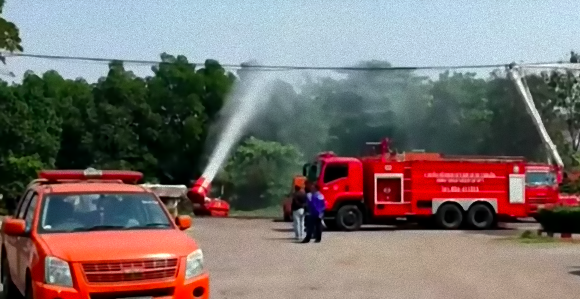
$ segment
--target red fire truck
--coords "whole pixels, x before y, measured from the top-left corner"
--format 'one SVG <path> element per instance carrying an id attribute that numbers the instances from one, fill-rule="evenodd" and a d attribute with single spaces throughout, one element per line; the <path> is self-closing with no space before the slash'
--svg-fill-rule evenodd
<path id="1" fill-rule="evenodd" d="M 303 172 L 309 182 L 317 183 L 327 202 L 326 223 L 348 231 L 358 230 L 363 223 L 379 223 L 398 218 L 421 222 L 434 222 L 437 226 L 447 229 L 456 229 L 464 225 L 479 229 L 487 229 L 493 227 L 497 222 L 527 217 L 531 211 L 536 211 L 538 205 L 555 202 L 558 198 L 557 177 L 553 167 L 529 163 L 522 157 L 496 157 L 446 156 L 435 153 L 414 152 L 395 154 L 391 152 L 386 138 L 381 144 L 383 149 L 381 154 L 359 158 L 337 156 L 331 152 L 320 153 L 313 163 L 305 164 Z"/>

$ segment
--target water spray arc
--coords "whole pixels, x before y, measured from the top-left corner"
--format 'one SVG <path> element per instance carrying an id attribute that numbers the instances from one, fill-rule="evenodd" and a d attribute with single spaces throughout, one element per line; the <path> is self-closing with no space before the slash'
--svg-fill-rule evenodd
<path id="1" fill-rule="evenodd" d="M 226 118 L 225 126 L 223 130 L 219 135 L 218 142 L 210 157 L 208 164 L 200 178 L 196 181 L 191 189 L 188 193 L 188 196 L 192 202 L 203 203 L 210 189 L 211 183 L 227 159 L 233 149 L 234 145 L 238 143 L 245 132 L 248 126 L 260 111 L 264 109 L 271 97 L 271 84 L 274 78 L 273 74 L 261 72 L 250 72 L 245 75 L 243 79 L 236 84 L 226 103 L 222 117 Z"/>

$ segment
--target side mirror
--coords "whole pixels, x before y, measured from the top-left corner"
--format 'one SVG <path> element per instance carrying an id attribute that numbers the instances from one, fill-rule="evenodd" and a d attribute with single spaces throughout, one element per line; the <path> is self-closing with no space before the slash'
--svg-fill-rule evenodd
<path id="1" fill-rule="evenodd" d="M 177 217 L 176 217 L 175 221 L 180 230 L 185 230 L 191 227 L 191 224 L 192 220 L 190 216 L 185 215 L 181 215 Z"/>
<path id="2" fill-rule="evenodd" d="M 24 220 L 20 219 L 19 219 L 8 218 L 3 220 L 2 227 L 2 232 L 7 235 L 12 236 L 20 236 L 25 234 L 26 230 L 26 224 Z"/>

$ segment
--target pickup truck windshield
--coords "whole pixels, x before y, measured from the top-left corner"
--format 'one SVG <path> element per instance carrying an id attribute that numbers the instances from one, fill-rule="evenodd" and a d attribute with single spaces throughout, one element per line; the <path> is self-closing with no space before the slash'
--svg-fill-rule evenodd
<path id="1" fill-rule="evenodd" d="M 531 186 L 551 186 L 556 184 L 556 175 L 550 172 L 527 172 L 526 175 L 526 185 Z"/>
<path id="2" fill-rule="evenodd" d="M 50 195 L 43 201 L 38 228 L 38 233 L 96 231 L 109 230 L 167 229 L 172 227 L 170 220 L 164 211 L 159 200 L 149 193 L 106 194 L 100 193 L 85 193 L 81 194 L 60 194 Z"/>

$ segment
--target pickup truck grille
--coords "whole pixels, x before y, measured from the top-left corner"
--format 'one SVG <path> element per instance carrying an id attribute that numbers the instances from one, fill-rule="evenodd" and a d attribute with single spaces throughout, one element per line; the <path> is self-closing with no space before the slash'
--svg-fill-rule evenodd
<path id="1" fill-rule="evenodd" d="M 160 289 L 140 290 L 139 291 L 119 292 L 94 293 L 89 293 L 90 299 L 106 299 L 129 298 L 166 298 L 168 297 L 173 298 L 174 292 L 174 288 L 164 288 Z"/>
<path id="2" fill-rule="evenodd" d="M 82 266 L 86 279 L 88 283 L 112 283 L 151 280 L 163 280 L 177 276 L 178 261 L 177 257 L 172 259 L 155 259 L 128 261 L 116 261 L 83 263 Z"/>

